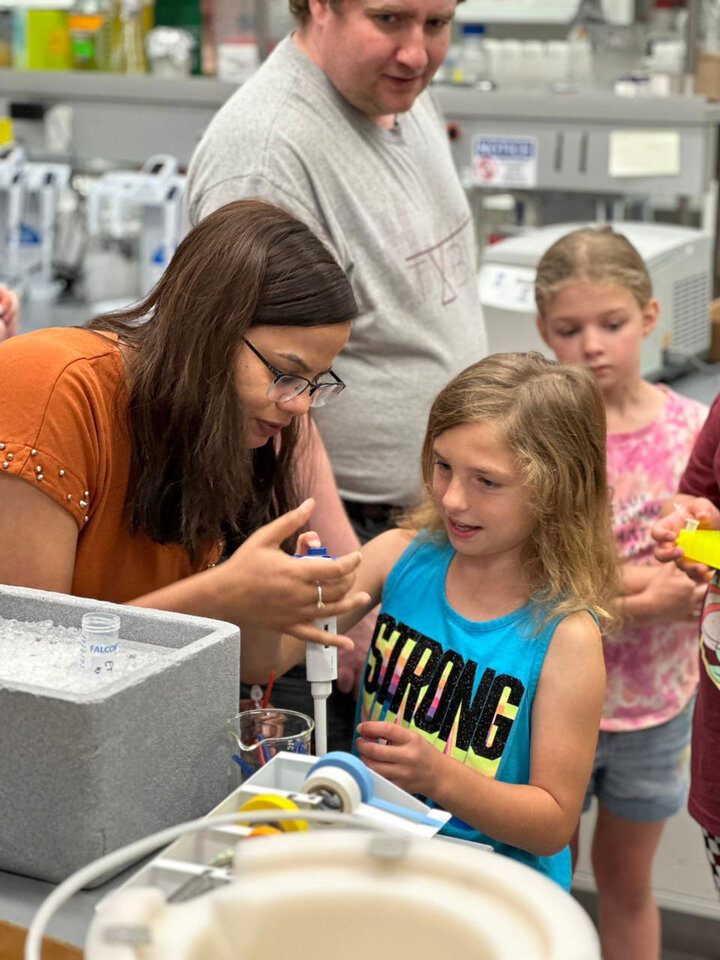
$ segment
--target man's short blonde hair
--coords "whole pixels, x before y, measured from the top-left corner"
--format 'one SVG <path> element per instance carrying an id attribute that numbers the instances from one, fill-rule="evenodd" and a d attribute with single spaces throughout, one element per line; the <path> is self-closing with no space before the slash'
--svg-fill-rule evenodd
<path id="1" fill-rule="evenodd" d="M 300 25 L 304 26 L 310 18 L 310 11 L 309 0 L 289 0 L 289 7 L 290 11 Z M 328 0 L 330 7 L 337 11 L 341 6 L 343 0 Z"/>
<path id="2" fill-rule="evenodd" d="M 310 9 L 309 0 L 289 0 L 289 7 L 290 11 L 301 27 L 305 26 L 310 18 Z M 339 11 L 342 5 L 342 0 L 328 0 L 329 6 L 336 11 Z M 464 0 L 457 0 L 458 4 Z"/>

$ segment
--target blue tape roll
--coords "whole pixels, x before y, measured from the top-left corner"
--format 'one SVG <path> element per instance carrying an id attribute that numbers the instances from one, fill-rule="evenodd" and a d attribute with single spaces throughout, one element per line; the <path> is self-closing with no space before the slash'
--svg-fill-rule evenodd
<path id="1" fill-rule="evenodd" d="M 324 766 L 332 766 L 343 770 L 351 775 L 357 783 L 360 789 L 362 802 L 369 803 L 373 800 L 373 784 L 370 772 L 363 762 L 358 758 L 346 752 L 338 751 L 328 753 L 314 764 L 310 771 L 311 774 Z"/>
<path id="2" fill-rule="evenodd" d="M 369 770 L 361 760 L 353 755 L 342 751 L 335 751 L 327 754 L 316 762 L 311 769 L 310 774 L 317 770 L 327 766 L 336 767 L 350 774 L 356 781 L 360 789 L 362 801 L 378 808 L 420 823 L 438 828 L 442 825 L 438 821 L 421 813 L 375 797 L 373 786 L 372 776 Z"/>

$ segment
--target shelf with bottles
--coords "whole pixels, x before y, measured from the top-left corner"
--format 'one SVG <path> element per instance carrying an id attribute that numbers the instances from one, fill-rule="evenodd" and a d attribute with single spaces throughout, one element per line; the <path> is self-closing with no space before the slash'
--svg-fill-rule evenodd
<path id="1" fill-rule="evenodd" d="M 579 5 L 577 0 L 511 0 L 467 0 L 458 6 L 454 19 L 459 23 L 510 24 L 568 24 L 575 18 Z M 626 25 L 633 22 L 634 14 L 634 0 L 602 0 L 602 9 L 608 24 Z"/>
<path id="2" fill-rule="evenodd" d="M 286 0 L 4 0 L 0 0 L 0 68 L 9 67 L 25 70 L 63 70 L 109 71 L 123 73 L 163 73 L 174 79 L 188 74 L 212 76 L 235 83 L 243 82 L 294 24 Z M 171 60 L 177 69 L 171 75 L 166 69 Z M 164 33 L 158 41 L 157 32 L 161 27 Z"/>

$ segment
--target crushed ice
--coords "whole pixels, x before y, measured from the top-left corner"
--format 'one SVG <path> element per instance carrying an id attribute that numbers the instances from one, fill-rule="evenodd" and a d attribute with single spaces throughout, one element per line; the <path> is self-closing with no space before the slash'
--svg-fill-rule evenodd
<path id="1" fill-rule="evenodd" d="M 45 687 L 51 690 L 75 693 L 90 693 L 119 680 L 138 669 L 158 664 L 167 659 L 168 651 L 162 647 L 123 640 L 119 640 L 119 652 L 115 657 L 112 673 L 86 674 L 80 669 L 78 655 L 80 628 L 55 625 L 52 621 L 26 622 L 0 617 L 0 685 L 24 683 Z"/>

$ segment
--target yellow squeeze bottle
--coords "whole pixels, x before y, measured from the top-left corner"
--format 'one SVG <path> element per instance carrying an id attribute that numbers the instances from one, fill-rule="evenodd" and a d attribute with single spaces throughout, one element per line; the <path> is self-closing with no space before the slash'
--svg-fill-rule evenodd
<path id="1" fill-rule="evenodd" d="M 685 528 L 678 533 L 676 544 L 683 549 L 685 557 L 689 561 L 701 563 L 720 571 L 720 531 L 712 530 L 698 529 L 698 521 L 688 520 Z"/>

